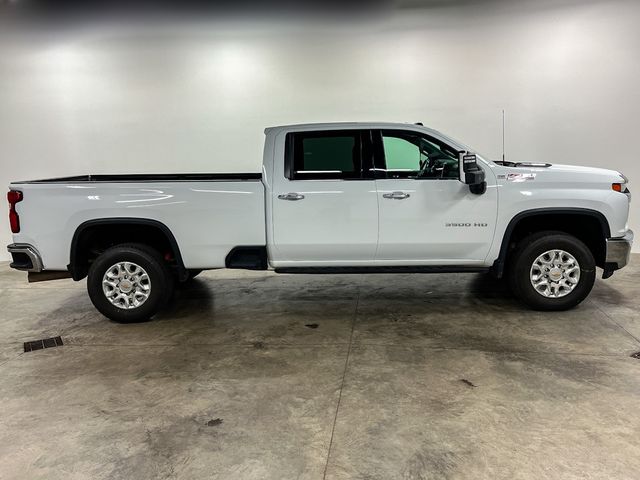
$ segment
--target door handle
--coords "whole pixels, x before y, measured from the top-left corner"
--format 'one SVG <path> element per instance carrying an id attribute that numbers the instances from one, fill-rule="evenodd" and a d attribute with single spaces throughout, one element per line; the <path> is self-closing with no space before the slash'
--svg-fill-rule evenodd
<path id="1" fill-rule="evenodd" d="M 295 201 L 304 199 L 305 197 L 304 195 L 299 193 L 291 192 L 292 193 L 280 194 L 278 195 L 278 199 L 284 200 Z"/>
<path id="2" fill-rule="evenodd" d="M 405 199 L 410 197 L 410 195 L 411 194 L 400 191 L 393 191 L 395 192 L 387 193 L 383 194 L 383 198 L 390 199 L 395 199 L 400 200 Z"/>

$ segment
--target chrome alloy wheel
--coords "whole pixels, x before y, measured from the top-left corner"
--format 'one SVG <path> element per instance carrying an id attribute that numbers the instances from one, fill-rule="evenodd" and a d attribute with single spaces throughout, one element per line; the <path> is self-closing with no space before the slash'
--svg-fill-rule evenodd
<path id="1" fill-rule="evenodd" d="M 120 262 L 111 266 L 105 273 L 103 277 L 102 284 L 104 294 L 111 304 L 119 308 L 124 309 L 132 309 L 140 307 L 148 298 L 151 292 L 151 282 L 149 276 L 145 270 L 137 264 L 129 262 Z"/>
<path id="2" fill-rule="evenodd" d="M 574 256 L 564 250 L 554 249 L 543 253 L 535 259 L 530 270 L 530 280 L 532 285 L 537 292 L 544 297 L 555 298 L 563 297 L 571 293 L 579 282 L 580 278 L 580 267 Z"/>

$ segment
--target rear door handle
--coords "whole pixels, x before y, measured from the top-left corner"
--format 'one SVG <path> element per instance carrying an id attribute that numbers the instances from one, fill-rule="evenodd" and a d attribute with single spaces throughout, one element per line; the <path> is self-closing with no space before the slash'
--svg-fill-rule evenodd
<path id="1" fill-rule="evenodd" d="M 294 192 L 289 192 L 291 193 L 281 194 L 278 195 L 278 199 L 284 200 L 295 201 L 304 199 L 306 197 L 302 194 Z"/>
<path id="2" fill-rule="evenodd" d="M 395 192 L 387 193 L 383 194 L 383 198 L 390 199 L 395 199 L 400 200 L 405 199 L 410 197 L 410 195 L 411 194 L 400 191 L 393 191 Z"/>

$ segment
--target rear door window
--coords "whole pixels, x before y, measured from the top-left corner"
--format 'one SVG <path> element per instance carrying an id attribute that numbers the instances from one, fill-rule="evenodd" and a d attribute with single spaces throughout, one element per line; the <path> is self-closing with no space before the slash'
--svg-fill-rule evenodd
<path id="1" fill-rule="evenodd" d="M 362 178 L 362 132 L 358 130 L 338 130 L 334 131 L 288 133 L 287 138 L 287 150 L 285 155 L 287 162 L 287 177 L 292 180 L 317 179 L 355 179 Z"/>

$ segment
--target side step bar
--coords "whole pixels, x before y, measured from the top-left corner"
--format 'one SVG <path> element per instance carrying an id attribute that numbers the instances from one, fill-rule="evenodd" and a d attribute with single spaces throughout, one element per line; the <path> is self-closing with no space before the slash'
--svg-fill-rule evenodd
<path id="1" fill-rule="evenodd" d="M 43 271 L 41 272 L 29 272 L 27 276 L 28 282 L 32 283 L 44 281 L 72 278 L 71 272 L 67 271 Z"/>
<path id="2" fill-rule="evenodd" d="M 413 273 L 484 273 L 490 271 L 490 267 L 462 266 L 390 266 L 386 267 L 378 266 L 372 267 L 289 267 L 275 268 L 275 273 L 300 274 L 392 274 L 402 273 L 406 274 Z"/>

